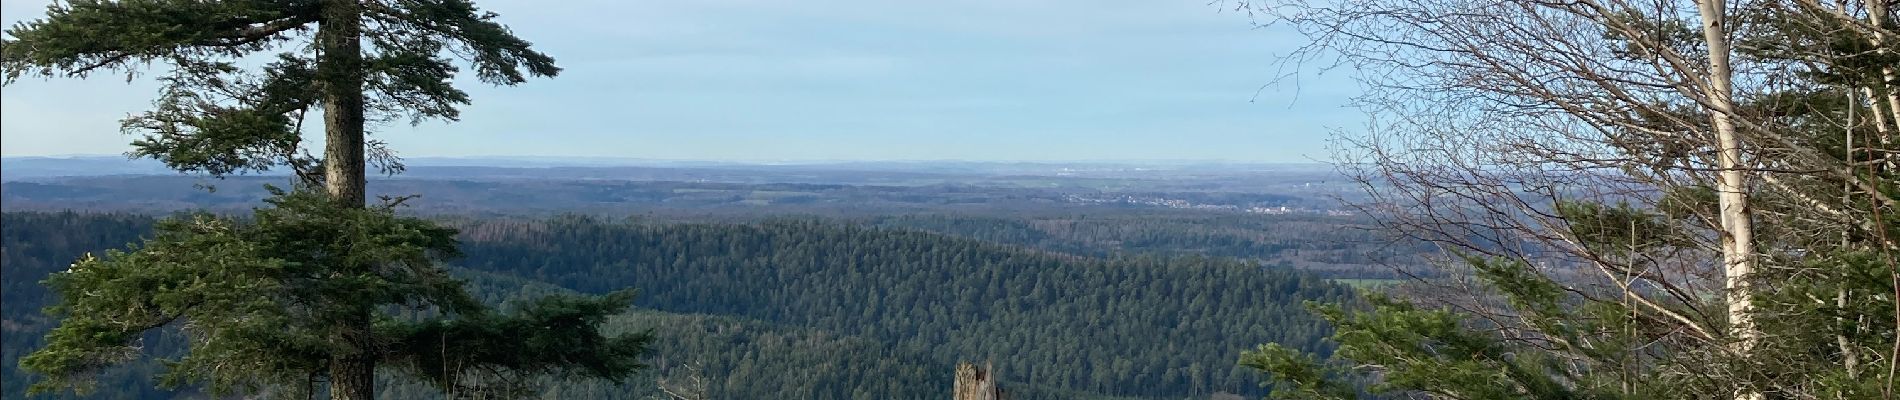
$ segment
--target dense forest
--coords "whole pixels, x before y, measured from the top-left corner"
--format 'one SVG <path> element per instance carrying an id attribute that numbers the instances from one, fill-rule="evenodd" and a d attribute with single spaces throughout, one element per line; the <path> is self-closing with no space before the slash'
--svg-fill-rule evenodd
<path id="1" fill-rule="evenodd" d="M 761 168 L 425 168 L 411 181 L 399 152 L 374 133 L 393 121 L 459 121 L 472 96 L 457 83 L 512 86 L 561 74 L 563 66 L 472 1 L 255 0 L 152 1 L 60 0 L 0 33 L 0 86 L 34 78 L 141 77 L 162 86 L 150 109 L 121 119 L 130 152 L 186 176 L 71 176 L 56 162 L 3 178 L 0 395 L 100 398 L 576 398 L 943 398 L 961 361 L 996 365 L 985 377 L 1018 400 L 1086 398 L 1481 399 L 1894 399 L 1900 391 L 1900 128 L 1900 9 L 1893 0 L 1632 1 L 1248 0 L 1213 2 L 1281 41 L 1271 85 L 1342 67 L 1358 90 L 1327 93 L 1369 117 L 1362 129 L 1334 130 L 1333 173 L 1211 166 L 1158 170 L 1032 164 Z M 971 146 L 974 158 L 1073 157 L 1118 138 L 1242 125 L 1162 111 L 1195 107 L 1177 92 L 1134 89 L 1170 103 L 1118 104 L 1066 110 L 1016 106 L 995 125 L 1095 134 Z M 916 123 L 869 129 L 860 107 L 789 108 L 773 100 L 753 105 L 820 118 L 824 108 L 848 113 L 817 130 L 770 122 L 765 146 L 740 146 L 705 119 L 658 124 L 693 127 L 723 158 L 804 158 L 776 137 L 824 130 L 832 135 L 796 139 L 863 157 L 939 155 L 958 146 L 879 145 L 843 136 L 915 131 Z M 878 74 L 817 83 L 778 73 L 747 98 L 827 103 L 790 88 L 863 86 Z M 906 49 L 977 36 L 888 34 L 864 14 L 837 21 L 795 13 L 800 21 L 903 40 Z M 748 127 L 773 112 L 636 84 L 627 96 L 679 96 Z M 665 133 L 626 124 L 663 115 L 603 112 L 600 130 L 560 126 L 594 116 L 547 118 L 533 130 Z M 621 62 L 571 64 L 625 83 L 678 79 Z M 1383 262 L 1424 279 L 1364 296 L 1344 283 L 1390 283 L 1364 269 Z M 592 136 L 565 146 L 508 146 L 507 151 L 616 153 L 628 142 Z M 655 42 L 612 40 L 611 50 L 641 53 L 715 43 L 661 33 Z M 1135 31 L 1124 44 L 1174 37 L 1164 15 L 1129 12 Z M 1117 66 L 1130 57 L 1197 61 L 1204 58 L 1119 51 L 1111 63 L 1053 53 L 1063 65 Z M 1194 141 L 1170 137 L 1167 146 L 1129 147 L 1136 158 L 1163 157 Z M 983 122 L 956 107 L 923 107 L 931 121 Z M 1271 123 L 1290 150 L 1309 116 Z M 773 29 L 772 54 L 814 40 Z M 144 212 L 208 211 L 174 219 L 69 210 Z M 1142 68 L 1139 79 L 1209 73 Z M 827 64 L 760 56 L 754 66 Z M 953 67 L 992 79 L 1019 70 Z M 952 51 L 1067 34 L 1031 34 Z M 474 124 L 525 133 L 505 119 Z M 1199 146 L 1231 147 L 1248 142 L 1226 137 Z M 1364 240 L 1363 228 L 1406 241 Z M 858 91 L 886 104 L 889 91 Z"/>
<path id="2" fill-rule="evenodd" d="M 1299 307 L 1301 300 L 1342 301 L 1353 291 L 1305 273 L 1216 258 L 1115 255 L 1096 257 L 949 236 L 912 229 L 874 228 L 813 219 L 736 223 L 687 223 L 566 216 L 548 219 L 452 219 L 448 223 L 461 229 L 464 257 L 453 262 L 473 295 L 495 305 L 557 292 L 601 293 L 637 287 L 636 310 L 613 318 L 605 329 L 624 332 L 652 330 L 657 336 L 648 374 L 617 386 L 604 382 L 572 382 L 551 386 L 547 395 L 563 398 L 639 398 L 651 394 L 662 377 L 674 385 L 698 376 L 710 398 L 936 398 L 949 387 L 949 367 L 958 361 L 992 359 L 1020 399 L 1125 396 L 1132 398 L 1202 398 L 1218 392 L 1261 394 L 1259 377 L 1235 365 L 1239 353 L 1257 342 L 1297 343 L 1324 353 L 1329 330 Z M 36 282 L 69 264 L 74 256 L 135 242 L 154 222 L 148 215 L 15 212 L 5 214 L 5 361 L 6 396 L 14 399 L 27 379 L 14 364 L 54 322 L 35 313 L 51 296 Z M 104 376 L 99 396 L 163 397 L 145 380 L 158 366 L 143 362 Z M 434 394 L 433 388 L 385 379 L 385 393 L 407 398 Z M 156 333 L 154 343 L 177 342 L 175 335 Z"/>
<path id="3" fill-rule="evenodd" d="M 1132 212 L 1111 209 L 1085 213 L 1080 211 L 979 215 L 940 213 L 916 213 L 860 217 L 853 220 L 876 227 L 918 230 L 1074 254 L 1098 256 L 1134 255 L 1227 257 L 1280 267 L 1291 267 L 1328 277 L 1393 279 L 1398 277 L 1391 264 L 1401 264 L 1418 254 L 1435 251 L 1421 242 L 1399 241 L 1373 232 L 1364 218 L 1317 215 L 1266 215 L 1196 212 Z"/>
<path id="4" fill-rule="evenodd" d="M 1398 279 L 1389 265 L 1416 261 L 1413 255 L 1434 251 L 1420 242 L 1398 242 L 1374 230 L 1367 215 L 1329 215 L 1310 211 L 1274 214 L 1221 210 L 1174 209 L 1135 205 L 1059 203 L 1065 195 L 1104 195 L 1111 192 L 1077 189 L 1047 190 L 974 187 L 893 187 L 799 184 L 731 184 L 608 180 L 584 181 L 472 180 L 429 178 L 408 178 L 385 181 L 371 191 L 377 195 L 427 194 L 406 202 L 414 213 L 450 218 L 542 218 L 571 213 L 616 218 L 632 216 L 657 221 L 751 223 L 775 220 L 821 218 L 884 228 L 924 231 L 1070 254 L 1100 257 L 1135 255 L 1225 257 L 1313 272 L 1329 278 L 1362 279 Z M 70 209 L 159 213 L 196 209 L 232 212 L 247 210 L 263 198 L 265 177 L 243 177 L 211 182 L 184 177 L 122 176 L 0 184 L 6 211 L 61 211 Z M 1289 203 L 1291 196 L 1266 194 L 1182 193 L 1168 196 L 1220 204 L 1293 204 L 1315 202 L 1310 198 Z M 193 183 L 214 185 L 217 191 L 194 190 Z M 816 192 L 824 198 L 808 202 L 796 199 Z"/>

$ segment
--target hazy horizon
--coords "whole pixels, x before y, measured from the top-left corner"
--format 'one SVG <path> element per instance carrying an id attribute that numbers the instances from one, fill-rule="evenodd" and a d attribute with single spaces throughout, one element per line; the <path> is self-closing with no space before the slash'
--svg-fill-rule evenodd
<path id="1" fill-rule="evenodd" d="M 1205 159 L 1032 159 L 1010 160 L 934 159 L 708 159 L 605 156 L 518 155 L 497 155 L 450 156 L 408 155 L 402 156 L 404 160 L 421 161 L 440 166 L 439 162 L 455 160 L 486 161 L 553 161 L 596 162 L 604 166 L 619 165 L 613 162 L 693 163 L 748 165 L 810 165 L 868 163 L 914 164 L 950 163 L 991 164 L 1038 164 L 1061 165 L 1088 164 L 1110 164 L 1136 166 L 1149 165 L 1183 165 L 1206 164 L 1255 165 L 1325 165 L 1325 161 L 1260 161 Z M 59 159 L 66 160 L 109 159 L 158 164 L 157 160 L 146 158 L 135 158 L 122 154 L 90 153 L 22 155 L 0 154 L 0 159 Z"/>

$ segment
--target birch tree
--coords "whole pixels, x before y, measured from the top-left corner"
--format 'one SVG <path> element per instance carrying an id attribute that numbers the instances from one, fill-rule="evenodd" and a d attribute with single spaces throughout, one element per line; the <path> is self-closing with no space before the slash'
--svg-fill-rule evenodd
<path id="1" fill-rule="evenodd" d="M 1340 328 L 1341 358 L 1327 361 L 1266 346 L 1243 361 L 1286 380 L 1285 392 L 1325 398 L 1368 388 L 1451 398 L 1721 398 L 1870 396 L 1891 393 L 1895 286 L 1895 181 L 1895 49 L 1892 5 L 1882 2 L 1583 0 L 1572 1 L 1452 0 L 1289 1 L 1236 3 L 1268 24 L 1300 32 L 1312 42 L 1285 59 L 1285 66 L 1354 74 L 1367 92 L 1355 103 L 1373 118 L 1362 130 L 1342 131 L 1341 170 L 1365 183 L 1370 200 L 1356 204 L 1401 237 L 1439 244 L 1446 255 L 1414 275 L 1431 278 L 1374 301 L 1370 310 L 1320 307 Z M 1378 377 L 1369 386 L 1337 385 L 1326 377 L 1366 374 Z M 1511 383 L 1492 390 L 1474 387 L 1489 379 Z"/>

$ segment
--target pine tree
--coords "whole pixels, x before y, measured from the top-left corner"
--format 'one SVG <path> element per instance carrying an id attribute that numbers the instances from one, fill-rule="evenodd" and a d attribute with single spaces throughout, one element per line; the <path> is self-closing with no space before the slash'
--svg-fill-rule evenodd
<path id="1" fill-rule="evenodd" d="M 595 325 L 630 302 L 626 293 L 592 299 L 552 298 L 504 317 L 472 301 L 434 262 L 454 251 L 453 231 L 393 213 L 402 197 L 371 208 L 366 201 L 366 170 L 372 166 L 391 174 L 402 171 L 400 160 L 379 141 L 367 140 L 367 121 L 455 119 L 469 96 L 451 84 L 463 60 L 486 83 L 515 86 L 531 76 L 552 77 L 560 71 L 551 60 L 468 0 L 123 0 L 74 0 L 50 5 L 46 17 L 14 25 L 0 44 L 0 63 L 8 83 L 23 77 L 85 77 L 106 71 L 134 75 L 153 63 L 169 64 L 155 108 L 122 121 L 127 133 L 139 133 L 132 154 L 154 158 L 177 170 L 221 176 L 287 168 L 299 178 L 291 192 L 280 192 L 247 223 L 202 214 L 166 223 L 153 238 L 129 251 L 85 258 L 48 282 L 63 298 L 51 311 L 64 320 L 43 349 L 22 361 L 24 368 L 47 375 L 37 391 L 82 385 L 87 376 L 124 359 L 145 331 L 176 325 L 194 338 L 191 354 L 173 365 L 164 384 L 207 383 L 216 391 L 267 391 L 275 394 L 321 378 L 334 399 L 371 399 L 378 363 L 393 362 L 450 390 L 519 385 L 518 377 L 558 371 L 618 379 L 636 369 L 646 336 L 600 337 Z M 299 133 L 311 108 L 321 108 L 325 140 L 321 158 L 311 154 Z M 398 321 L 383 312 L 392 306 L 435 310 L 442 320 Z"/>

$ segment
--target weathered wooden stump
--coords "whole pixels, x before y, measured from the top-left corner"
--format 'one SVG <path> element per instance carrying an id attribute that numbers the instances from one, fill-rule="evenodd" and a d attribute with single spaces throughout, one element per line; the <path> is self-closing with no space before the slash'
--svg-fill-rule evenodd
<path id="1" fill-rule="evenodd" d="M 987 363 L 980 367 L 972 363 L 959 363 L 956 368 L 954 391 L 954 400 L 1001 400 L 1005 399 L 1001 390 L 997 384 L 991 364 Z"/>

